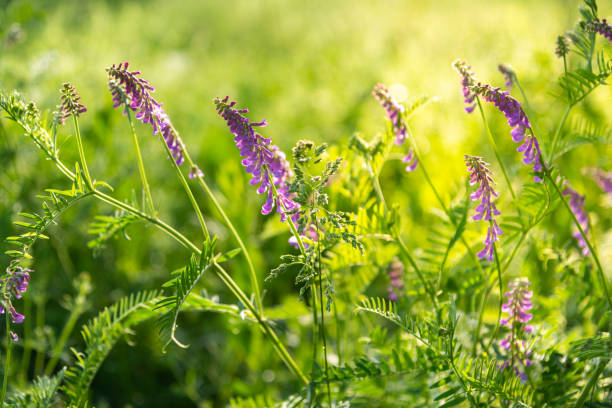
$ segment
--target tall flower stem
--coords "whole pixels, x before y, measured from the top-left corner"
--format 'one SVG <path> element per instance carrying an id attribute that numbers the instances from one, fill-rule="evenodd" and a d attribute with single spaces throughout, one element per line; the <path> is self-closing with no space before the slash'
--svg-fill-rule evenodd
<path id="1" fill-rule="evenodd" d="M 78 151 L 87 187 L 91 190 L 95 190 L 94 189 L 89 172 L 84 152 L 78 121 L 77 116 L 73 114 L 73 119 L 75 130 Z"/>
<path id="2" fill-rule="evenodd" d="M 476 99 L 480 114 L 490 143 L 494 151 L 495 156 L 498 163 L 501 169 L 510 192 L 512 197 L 515 202 L 516 200 L 516 195 L 514 191 L 506 169 L 504 165 L 500 155 L 494 138 L 489 126 L 485 115 L 484 110 L 480 101 L 480 97 L 477 96 Z M 520 210 L 518 210 L 519 214 L 520 216 Z"/>
<path id="3" fill-rule="evenodd" d="M 319 291 L 320 307 L 321 319 L 320 328 L 323 345 L 324 364 L 327 389 L 328 400 L 330 408 L 333 407 L 332 402 L 330 384 L 328 370 L 327 345 L 326 337 L 325 324 L 324 304 L 323 299 L 322 277 L 321 256 L 321 247 L 320 240 L 317 244 L 318 254 L 317 258 L 319 281 Z M 317 231 L 317 236 L 319 236 L 319 227 L 316 218 L 314 219 Z"/>
<path id="4" fill-rule="evenodd" d="M 209 233 L 206 226 L 203 215 L 185 177 L 176 161 L 172 159 L 172 153 L 164 137 L 160 137 L 160 138 L 167 154 L 178 177 L 180 180 L 196 214 L 205 238 L 206 240 L 210 239 Z M 161 130 L 159 129 L 159 125 L 155 119 L 155 124 L 157 131 L 161 135 Z"/>
<path id="5" fill-rule="evenodd" d="M 220 265 L 215 262 L 214 264 L 217 270 L 217 274 L 219 277 L 233 293 L 253 315 L 260 325 L 262 329 L 273 345 L 275 349 L 283 361 L 287 366 L 305 385 L 309 383 L 308 379 L 303 374 L 291 356 L 282 344 L 269 324 L 259 313 L 255 307 L 244 293 L 225 270 Z"/>
<path id="6" fill-rule="evenodd" d="M 556 148 L 558 138 L 563 127 L 566 121 L 572 107 L 572 105 L 568 105 L 557 128 L 555 132 L 551 141 L 550 149 L 551 149 L 550 153 L 549 162 L 552 162 Z"/>
<path id="7" fill-rule="evenodd" d="M 0 396 L 0 407 L 4 407 L 4 403 L 7 389 L 9 372 L 11 360 L 12 340 L 10 334 L 10 325 L 8 309 L 5 314 L 5 318 L 6 342 L 7 343 L 6 350 L 6 354 L 4 364 L 3 384 Z"/>
<path id="8" fill-rule="evenodd" d="M 420 152 L 415 139 L 412 133 L 410 126 L 406 123 L 407 132 L 413 147 L 415 156 L 419 163 L 424 176 L 429 186 L 436 197 L 441 207 L 455 227 L 458 227 L 455 218 L 445 204 L 427 172 L 425 164 L 420 155 Z M 485 279 L 485 275 L 479 260 L 474 252 L 463 236 L 461 235 L 460 239 L 478 270 L 483 280 Z"/>
<path id="9" fill-rule="evenodd" d="M 152 196 L 150 190 L 142 157 L 140 148 L 134 125 L 129 107 L 126 106 L 125 112 L 127 116 L 134 144 L 137 158 L 140 177 L 144 188 L 147 201 L 150 213 L 154 215 L 156 214 L 155 208 L 153 202 Z"/>
<path id="10" fill-rule="evenodd" d="M 269 324 L 251 303 L 249 299 L 241 290 L 234 280 L 219 265 L 215 265 L 219 271 L 219 275 L 223 282 L 242 303 L 247 308 L 252 312 L 263 331 L 273 344 L 275 350 L 279 356 L 288 367 L 304 384 L 308 384 L 308 380 L 301 371 L 289 353 L 280 341 Z M 171 226 L 156 217 L 151 216 L 98 190 L 94 190 L 93 195 L 102 201 L 115 207 L 126 211 L 138 217 L 151 223 L 180 243 L 198 255 L 201 254 L 201 250 L 187 238 Z M 52 157 L 58 168 L 58 169 L 72 181 L 75 181 L 75 175 L 56 157 Z"/>
<path id="11" fill-rule="evenodd" d="M 392 233 L 394 240 L 398 245 L 402 254 L 411 265 L 417 274 L 417 275 L 430 299 L 438 315 L 439 315 L 439 308 L 434 288 L 428 283 L 404 242 L 403 241 L 398 231 L 394 230 Z M 386 212 L 389 212 L 378 178 L 373 170 L 370 161 L 367 162 L 367 167 L 370 174 L 376 195 Z"/>
<path id="12" fill-rule="evenodd" d="M 256 304 L 261 314 L 263 311 L 263 305 L 257 276 L 249 253 L 239 234 L 230 219 L 225 212 L 214 194 L 206 182 L 203 175 L 196 171 L 196 177 L 201 187 L 206 193 L 226 224 L 240 248 L 247 262 L 249 270 L 249 275 L 253 293 L 254 291 Z M 192 160 L 185 146 L 182 145 L 183 154 L 190 168 L 196 168 L 195 164 Z"/>
<path id="13" fill-rule="evenodd" d="M 576 226 L 588 247 L 592 257 L 596 264 L 598 275 L 602 289 L 607 300 L 609 306 L 612 310 L 612 299 L 609 293 L 607 282 L 604 272 L 599 259 L 592 244 L 573 211 L 572 210 L 558 185 L 553 178 L 548 167 L 544 165 L 544 173 L 554 187 L 565 207 L 571 216 Z"/>

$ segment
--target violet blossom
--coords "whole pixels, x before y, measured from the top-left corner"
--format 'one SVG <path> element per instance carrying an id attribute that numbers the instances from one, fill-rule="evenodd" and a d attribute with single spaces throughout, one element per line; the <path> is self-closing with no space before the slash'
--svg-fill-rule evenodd
<path id="1" fill-rule="evenodd" d="M 597 20 L 588 22 L 585 27 L 585 30 L 588 31 L 597 33 L 603 36 L 612 44 L 612 25 L 608 24 L 606 19 L 599 20 L 599 18 L 595 18 Z"/>
<path id="2" fill-rule="evenodd" d="M 612 194 L 612 172 L 606 172 L 600 169 L 593 169 L 593 175 L 595 180 L 600 187 L 608 194 Z"/>
<path id="3" fill-rule="evenodd" d="M 493 187 L 495 183 L 492 177 L 492 173 L 487 164 L 480 157 L 465 155 L 465 161 L 470 177 L 469 181 L 471 185 L 479 184 L 477 190 L 470 195 L 470 199 L 474 201 L 480 200 L 480 204 L 475 209 L 476 213 L 472 218 L 477 221 L 483 219 L 489 222 L 487 237 L 485 240 L 485 247 L 478 254 L 479 259 L 485 258 L 490 261 L 494 260 L 495 252 L 494 243 L 500 239 L 499 237 L 503 232 L 498 225 L 494 217 L 500 214 L 493 201 L 498 196 Z"/>
<path id="4" fill-rule="evenodd" d="M 585 202 L 585 197 L 567 185 L 563 191 L 563 195 L 569 196 L 569 205 L 585 234 L 587 234 L 589 230 L 588 214 L 587 213 L 584 206 Z M 580 231 L 576 231 L 572 236 L 576 239 L 581 250 L 582 255 L 588 256 L 590 252 L 586 242 Z"/>
<path id="5" fill-rule="evenodd" d="M 389 277 L 390 283 L 388 287 L 389 296 L 388 294 L 389 300 L 393 301 L 397 301 L 402 293 L 404 286 L 403 278 L 404 266 L 398 259 L 394 259 L 389 266 Z"/>
<path id="6" fill-rule="evenodd" d="M 59 124 L 63 124 L 69 116 L 73 116 L 78 117 L 81 113 L 85 113 L 87 110 L 85 106 L 79 102 L 80 98 L 74 87 L 69 83 L 64 83 L 62 88 L 60 90 L 60 98 L 61 102 L 58 108 L 60 109 L 57 120 Z"/>
<path id="7" fill-rule="evenodd" d="M 532 361 L 528 358 L 531 354 L 531 350 L 523 337 L 533 332 L 533 326 L 526 324 L 534 317 L 529 312 L 532 308 L 532 300 L 533 292 L 529 289 L 531 284 L 527 278 L 518 278 L 509 283 L 510 290 L 506 292 L 507 302 L 502 305 L 502 311 L 507 317 L 501 318 L 500 325 L 508 327 L 511 332 L 499 343 L 501 347 L 507 351 L 510 355 L 509 359 L 504 362 L 500 368 L 502 371 L 506 367 L 511 367 L 517 376 L 523 381 L 527 381 L 527 376 L 525 372 L 525 367 L 530 366 Z"/>
<path id="8" fill-rule="evenodd" d="M 533 168 L 534 172 L 539 173 L 544 170 L 544 163 L 542 159 L 542 155 L 538 141 L 534 134 L 530 123 L 519 102 L 510 95 L 509 91 L 501 91 L 500 88 L 496 88 L 476 82 L 473 74 L 468 65 L 464 61 L 457 60 L 453 64 L 458 73 L 463 77 L 461 82 L 466 103 L 471 104 L 466 108 L 466 112 L 471 113 L 475 106 L 474 101 L 478 96 L 482 96 L 486 102 L 493 102 L 496 107 L 503 113 L 512 129 L 511 133 L 513 141 L 518 143 L 523 142 L 517 149 L 517 151 L 523 153 L 523 164 L 528 165 L 533 164 Z M 538 182 L 543 181 L 537 173 L 534 179 Z"/>
<path id="9" fill-rule="evenodd" d="M 31 277 L 33 270 L 22 267 L 16 264 L 11 264 L 6 270 L 4 277 L 0 281 L 0 286 L 3 298 L 0 302 L 0 314 L 4 314 L 7 310 L 12 322 L 16 324 L 24 322 L 25 316 L 17 312 L 12 303 L 12 298 L 20 299 L 26 291 Z M 15 333 L 11 332 L 10 334 L 12 339 L 15 341 L 19 338 Z"/>
<path id="10" fill-rule="evenodd" d="M 504 76 L 505 81 L 505 85 L 508 89 L 512 89 L 514 84 L 514 77 L 515 73 L 510 65 L 506 64 L 498 64 L 498 69 Z"/>
<path id="11" fill-rule="evenodd" d="M 404 106 L 395 100 L 388 89 L 382 84 L 378 83 L 374 88 L 372 93 L 376 99 L 386 111 L 388 119 L 391 123 L 393 132 L 395 136 L 395 144 L 401 145 L 405 142 L 407 135 L 407 127 L 404 121 L 403 115 L 405 111 Z M 408 154 L 403 157 L 402 161 L 408 164 L 406 171 L 411 172 L 415 170 L 418 164 L 418 160 L 415 155 L 412 147 L 410 147 Z"/>
<path id="12" fill-rule="evenodd" d="M 137 112 L 135 117 L 143 123 L 152 125 L 154 135 L 160 132 L 171 153 L 172 157 L 179 166 L 184 162 L 182 141 L 172 125 L 168 116 L 162 108 L 162 104 L 156 101 L 151 95 L 154 89 L 147 81 L 139 77 L 140 71 L 128 71 L 129 62 L 117 64 L 106 69 L 109 78 L 108 82 L 114 104 L 113 107 L 116 108 L 124 104 L 133 111 Z M 195 176 L 193 172 L 189 176 Z"/>
<path id="13" fill-rule="evenodd" d="M 248 109 L 235 109 L 236 101 L 229 102 L 229 96 L 222 99 L 218 98 L 214 100 L 218 114 L 226 120 L 240 153 L 243 158 L 242 163 L 245 167 L 247 172 L 252 175 L 250 185 L 259 185 L 257 192 L 261 194 L 267 193 L 267 198 L 261 209 L 262 214 L 269 214 L 276 205 L 277 212 L 281 214 L 281 221 L 285 221 L 289 215 L 295 223 L 299 218 L 299 204 L 294 201 L 295 193 L 289 193 L 289 181 L 293 174 L 285 155 L 277 146 L 271 144 L 271 140 L 264 137 L 255 131 L 255 128 L 267 126 L 266 120 L 256 123 L 251 121 L 242 114 L 248 113 Z M 274 184 L 278 197 L 275 198 L 270 179 Z"/>

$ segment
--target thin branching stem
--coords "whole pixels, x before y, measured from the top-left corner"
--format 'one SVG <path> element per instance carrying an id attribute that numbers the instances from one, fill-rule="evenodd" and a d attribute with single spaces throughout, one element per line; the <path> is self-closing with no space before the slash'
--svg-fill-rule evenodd
<path id="1" fill-rule="evenodd" d="M 79 156 L 80 157 L 81 165 L 84 174 L 87 187 L 91 190 L 94 190 L 87 164 L 86 160 L 81 136 L 77 117 L 73 114 L 73 121 L 75 129 L 76 138 Z"/>
<path id="2" fill-rule="evenodd" d="M 561 121 L 560 121 L 552 138 L 550 148 L 550 153 L 549 162 L 552 162 L 556 148 L 558 138 L 563 127 L 572 108 L 572 105 L 568 105 L 562 117 Z"/>
<path id="3" fill-rule="evenodd" d="M 142 182 L 149 210 L 152 215 L 156 215 L 156 212 L 149 186 L 138 140 L 136 133 L 135 127 L 132 119 L 130 109 L 126 104 L 125 112 L 127 116 L 133 141 L 137 158 L 138 165 L 140 177 Z"/>
<path id="4" fill-rule="evenodd" d="M 601 359 L 593 371 L 587 383 L 582 390 L 578 398 L 572 408 L 579 408 L 583 407 L 586 400 L 591 390 L 597 383 L 599 376 L 601 375 L 609 361 L 610 360 L 605 359 Z"/>
<path id="5" fill-rule="evenodd" d="M 317 258 L 318 269 L 319 285 L 320 310 L 321 316 L 320 328 L 323 345 L 324 365 L 326 382 L 327 386 L 327 390 L 328 400 L 330 408 L 333 407 L 331 393 L 328 370 L 327 345 L 326 335 L 325 328 L 325 320 L 323 296 L 322 274 L 321 259 L 321 239 L 317 244 L 318 255 Z M 317 235 L 319 235 L 319 227 L 317 221 L 315 217 L 314 221 L 317 231 Z"/>
<path id="6" fill-rule="evenodd" d="M 4 364 L 3 383 L 1 392 L 0 397 L 0 407 L 4 407 L 4 403 L 6 395 L 11 359 L 12 344 L 12 340 L 10 334 L 10 328 L 9 313 L 6 309 L 5 316 L 6 344 L 6 354 Z"/>

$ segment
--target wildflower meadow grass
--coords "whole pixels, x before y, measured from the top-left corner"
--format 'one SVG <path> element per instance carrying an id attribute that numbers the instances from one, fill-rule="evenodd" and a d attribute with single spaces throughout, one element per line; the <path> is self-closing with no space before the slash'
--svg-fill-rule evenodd
<path id="1" fill-rule="evenodd" d="M 0 282 L 1 407 L 612 407 L 612 211 L 610 80 L 612 73 L 612 5 L 597 0 L 524 2 L 425 2 L 414 7 L 406 2 L 210 2 L 102 2 L 57 4 L 14 0 L 4 4 L 0 14 L 0 141 L 0 219 L 4 253 Z"/>

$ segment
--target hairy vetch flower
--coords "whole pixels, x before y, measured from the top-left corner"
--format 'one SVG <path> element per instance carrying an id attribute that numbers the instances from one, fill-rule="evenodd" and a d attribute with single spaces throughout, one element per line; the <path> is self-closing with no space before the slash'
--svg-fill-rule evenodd
<path id="1" fill-rule="evenodd" d="M 235 109 L 236 101 L 228 102 L 229 96 L 222 99 L 218 98 L 214 100 L 218 114 L 226 120 L 240 153 L 243 158 L 242 163 L 245 167 L 247 172 L 253 176 L 249 184 L 259 185 L 257 192 L 261 194 L 267 193 L 267 198 L 261 209 L 262 214 L 269 214 L 276 207 L 283 223 L 289 215 L 293 221 L 297 221 L 299 217 L 299 205 L 293 199 L 295 194 L 289 192 L 289 180 L 293 175 L 289 164 L 284 153 L 276 146 L 271 144 L 271 140 L 264 137 L 255 131 L 255 127 L 263 127 L 268 124 L 264 120 L 255 124 L 242 114 L 248 113 L 248 109 Z M 274 183 L 278 196 L 276 201 L 270 179 Z"/>
<path id="2" fill-rule="evenodd" d="M 506 64 L 498 64 L 498 69 L 504 76 L 505 82 L 506 80 L 505 85 L 508 89 L 512 89 L 514 82 L 514 77 L 515 73 L 510 65 Z"/>
<path id="3" fill-rule="evenodd" d="M 474 76 L 467 64 L 461 60 L 457 60 L 452 64 L 462 77 L 461 85 L 462 84 L 465 101 L 470 105 L 466 108 L 466 112 L 471 113 L 475 106 L 474 101 L 476 97 L 481 96 L 488 102 L 492 102 L 504 115 L 512 129 L 511 134 L 514 142 L 524 142 L 518 147 L 517 151 L 523 153 L 523 163 L 527 165 L 533 164 L 533 171 L 537 173 L 543 172 L 544 164 L 541 157 L 541 152 L 538 141 L 534 134 L 529 121 L 519 102 L 510 95 L 509 91 L 502 91 L 489 85 L 483 85 L 475 82 Z M 535 181 L 541 181 L 541 178 L 536 173 Z"/>
<path id="4" fill-rule="evenodd" d="M 12 304 L 12 299 L 15 298 L 19 299 L 26 292 L 30 279 L 33 270 L 22 267 L 16 264 L 11 264 L 6 270 L 5 276 L 0 279 L 0 291 L 2 294 L 2 298 L 0 301 L 0 314 L 4 314 L 7 310 L 12 322 L 16 324 L 23 323 L 25 316 L 17 312 L 17 311 Z M 18 341 L 18 336 L 12 332 L 10 334 L 13 341 Z"/>
<path id="5" fill-rule="evenodd" d="M 558 36 L 556 41 L 557 47 L 556 45 L 555 53 L 559 58 L 563 58 L 565 56 L 569 53 L 570 42 L 569 38 L 565 35 L 561 35 L 559 36 Z"/>
<path id="6" fill-rule="evenodd" d="M 503 363 L 501 367 L 502 370 L 508 366 L 512 368 L 517 376 L 526 381 L 527 377 L 523 369 L 530 365 L 532 361 L 528 358 L 532 352 L 523 338 L 525 334 L 533 333 L 533 326 L 526 324 L 534 317 L 529 312 L 532 308 L 532 300 L 533 293 L 530 289 L 531 284 L 527 278 L 518 278 L 509 283 L 510 290 L 506 292 L 507 302 L 502 305 L 502 311 L 507 317 L 500 319 L 500 325 L 508 327 L 511 331 L 499 344 L 503 348 L 510 354 L 510 358 Z"/>
<path id="7" fill-rule="evenodd" d="M 388 288 L 389 295 L 388 296 L 389 300 L 393 301 L 397 301 L 402 293 L 404 286 L 403 278 L 404 266 L 398 259 L 394 259 L 389 266 L 389 274 L 390 284 Z"/>
<path id="8" fill-rule="evenodd" d="M 412 147 L 409 150 L 408 154 L 402 158 L 402 161 L 407 164 L 406 168 L 404 169 L 408 172 L 411 172 L 415 170 L 418 164 L 418 159 L 414 153 L 414 151 Z"/>
<path id="9" fill-rule="evenodd" d="M 587 234 L 589 230 L 588 214 L 587 213 L 584 206 L 585 202 L 585 197 L 567 185 L 563 191 L 563 195 L 569 196 L 569 205 L 585 234 Z M 586 242 L 579 230 L 572 235 L 577 241 L 583 255 L 588 256 L 590 251 Z"/>
<path id="10" fill-rule="evenodd" d="M 60 110 L 58 118 L 58 123 L 63 124 L 68 117 L 72 115 L 78 117 L 82 113 L 86 112 L 87 110 L 84 105 L 79 102 L 80 98 L 74 87 L 69 83 L 64 83 L 62 88 L 60 90 L 60 97 L 61 103 L 59 107 Z"/>
<path id="11" fill-rule="evenodd" d="M 600 169 L 593 169 L 593 175 L 595 180 L 600 187 L 608 194 L 612 194 L 612 172 L 606 172 Z"/>
<path id="12" fill-rule="evenodd" d="M 160 131 L 176 163 L 180 165 L 184 162 L 183 151 L 183 144 L 179 136 L 172 125 L 168 116 L 162 108 L 162 104 L 156 101 L 151 95 L 154 89 L 146 80 L 139 78 L 140 71 L 128 71 L 129 62 L 125 62 L 118 65 L 114 64 L 106 69 L 108 76 L 108 83 L 114 104 L 113 107 L 116 108 L 124 104 L 133 111 L 137 112 L 135 117 L 143 123 L 152 125 L 154 135 Z"/>
<path id="13" fill-rule="evenodd" d="M 398 103 L 393 97 L 387 88 L 382 84 L 378 83 L 374 88 L 372 93 L 376 99 L 382 106 L 385 110 L 388 116 L 389 121 L 391 122 L 393 131 L 396 138 L 395 143 L 399 145 L 403 144 L 406 138 L 407 130 L 406 126 L 402 119 L 402 114 L 404 111 L 404 106 Z"/>
<path id="14" fill-rule="evenodd" d="M 461 82 L 464 101 L 468 105 L 465 109 L 466 113 L 471 113 L 475 109 L 476 103 L 474 102 L 476 98 L 477 94 L 472 90 L 472 86 L 476 84 L 475 78 L 470 66 L 464 61 L 458 59 L 453 62 L 453 66 L 456 71 L 460 74 L 462 78 Z"/>
<path id="15" fill-rule="evenodd" d="M 606 19 L 600 20 L 597 17 L 595 21 L 591 21 L 585 25 L 585 31 L 595 32 L 603 36 L 612 44 L 612 26 L 608 24 Z"/>
<path id="16" fill-rule="evenodd" d="M 492 177 L 492 173 L 487 164 L 480 157 L 465 155 L 465 161 L 470 177 L 469 181 L 471 185 L 479 184 L 477 190 L 469 196 L 474 201 L 480 200 L 480 204 L 476 208 L 476 213 L 472 218 L 477 221 L 483 219 L 489 222 L 487 236 L 484 249 L 477 254 L 480 259 L 485 258 L 491 262 L 495 257 L 494 242 L 499 241 L 499 236 L 504 233 L 499 227 L 496 221 L 493 217 L 500 214 L 493 201 L 497 198 L 497 194 L 493 188 L 495 183 Z"/>

